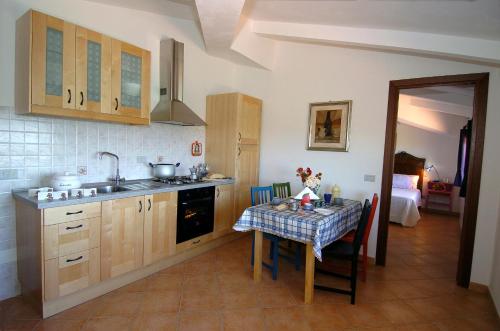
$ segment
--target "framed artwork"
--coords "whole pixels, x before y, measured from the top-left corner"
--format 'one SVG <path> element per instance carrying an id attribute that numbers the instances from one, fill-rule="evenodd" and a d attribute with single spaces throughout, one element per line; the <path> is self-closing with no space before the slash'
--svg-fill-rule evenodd
<path id="1" fill-rule="evenodd" d="M 309 126 L 308 143 L 307 150 L 333 151 L 348 151 L 349 145 L 349 136 L 352 104 L 351 100 L 342 101 L 315 103 L 310 103 Z"/>

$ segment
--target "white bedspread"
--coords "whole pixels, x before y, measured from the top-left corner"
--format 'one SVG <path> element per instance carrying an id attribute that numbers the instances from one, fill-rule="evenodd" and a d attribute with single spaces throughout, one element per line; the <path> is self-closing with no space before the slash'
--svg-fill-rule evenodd
<path id="1" fill-rule="evenodd" d="M 393 222 L 402 224 L 404 226 L 411 227 L 415 226 L 420 218 L 418 208 L 421 204 L 421 194 L 420 190 L 416 189 L 408 189 L 392 188 L 392 193 L 390 213 L 390 221 Z"/>

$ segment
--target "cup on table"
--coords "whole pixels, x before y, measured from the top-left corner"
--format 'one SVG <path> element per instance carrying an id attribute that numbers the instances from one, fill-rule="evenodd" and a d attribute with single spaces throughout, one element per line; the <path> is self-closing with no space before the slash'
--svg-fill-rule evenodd
<path id="1" fill-rule="evenodd" d="M 332 195 L 331 193 L 325 193 L 324 196 L 324 200 L 326 204 L 330 204 L 331 203 Z"/>

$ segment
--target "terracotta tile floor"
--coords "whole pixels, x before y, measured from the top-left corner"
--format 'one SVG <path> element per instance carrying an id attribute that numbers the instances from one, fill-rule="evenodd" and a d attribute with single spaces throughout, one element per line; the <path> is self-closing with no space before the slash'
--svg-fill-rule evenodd
<path id="1" fill-rule="evenodd" d="M 249 263 L 251 242 L 249 235 L 179 265 L 175 266 L 43 321 L 18 297 L 0 303 L 1 330 L 193 330 L 199 331 L 220 330 L 256 331 L 261 330 L 308 330 L 312 331 L 357 330 L 500 330 L 500 322 L 488 295 L 456 287 L 454 282 L 459 233 L 457 219 L 444 216 L 425 215 L 415 228 L 404 228 L 398 225 L 391 225 L 388 252 L 388 267 L 370 266 L 367 283 L 360 281 L 356 306 L 349 305 L 349 297 L 315 290 L 315 304 L 303 305 L 303 271 L 296 272 L 290 263 L 281 263 L 278 281 L 272 281 L 266 270 L 262 284 L 254 284 Z M 321 281 L 331 281 L 325 277 Z"/>

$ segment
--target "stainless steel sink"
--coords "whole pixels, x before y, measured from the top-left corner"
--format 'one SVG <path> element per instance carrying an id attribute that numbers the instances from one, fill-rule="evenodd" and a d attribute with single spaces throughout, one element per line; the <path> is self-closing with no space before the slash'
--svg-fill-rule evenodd
<path id="1" fill-rule="evenodd" d="M 129 191 L 130 189 L 121 186 L 111 185 L 105 185 L 103 186 L 99 186 L 95 189 L 97 189 L 97 193 L 111 193 L 116 192 Z"/>

